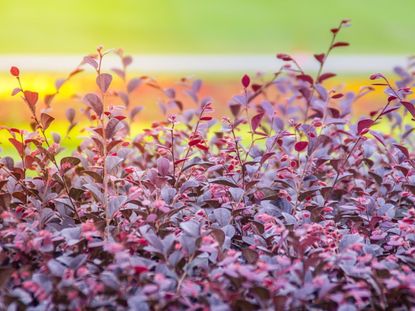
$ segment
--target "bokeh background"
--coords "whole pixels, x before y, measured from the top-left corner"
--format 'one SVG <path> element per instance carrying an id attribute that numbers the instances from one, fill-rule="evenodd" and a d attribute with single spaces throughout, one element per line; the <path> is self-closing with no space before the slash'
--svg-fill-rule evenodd
<path id="1" fill-rule="evenodd" d="M 271 55 L 281 50 L 295 51 L 318 51 L 325 47 L 327 42 L 327 30 L 344 18 L 351 18 L 354 24 L 352 30 L 343 35 L 352 42 L 353 48 L 343 53 L 413 53 L 415 46 L 413 38 L 415 2 L 411 0 L 346 0 L 291 0 L 258 0 L 254 1 L 236 0 L 213 0 L 205 1 L 183 0 L 120 0 L 116 1 L 100 0 L 36 0 L 7 1 L 1 0 L 0 37 L 1 43 L 0 54 L 54 54 L 82 54 L 94 49 L 99 44 L 109 47 L 122 47 L 131 53 L 177 54 L 202 53 L 267 53 Z"/>
<path id="2" fill-rule="evenodd" d="M 370 62 L 391 74 L 393 61 L 404 63 L 405 57 L 415 53 L 414 26 L 415 0 L 346 0 L 291 1 L 273 0 L 213 0 L 205 1 L 183 0 L 119 0 L 115 1 L 99 0 L 31 0 L 11 1 L 0 0 L 0 125 L 15 126 L 26 126 L 29 117 L 22 102 L 10 94 L 16 83 L 7 72 L 10 65 L 18 65 L 22 71 L 25 88 L 39 91 L 42 96 L 53 91 L 55 80 L 63 76 L 87 54 L 93 53 L 99 44 L 107 48 L 123 48 L 126 52 L 135 56 L 135 65 L 130 76 L 147 74 L 154 75 L 164 87 L 172 86 L 183 76 L 199 77 L 204 80 L 203 93 L 213 95 L 220 114 L 231 95 L 240 92 L 240 78 L 242 73 L 255 74 L 255 65 L 258 61 L 258 70 L 278 68 L 279 64 L 275 57 L 276 53 L 287 52 L 299 55 L 300 61 L 310 62 L 313 53 L 320 53 L 326 50 L 330 39 L 329 29 L 337 25 L 344 18 L 352 19 L 352 27 L 342 32 L 340 39 L 351 43 L 350 47 L 334 51 L 338 58 L 333 60 L 332 66 L 341 65 L 339 76 L 330 82 L 334 85 L 341 83 L 347 90 L 357 90 L 361 86 L 369 84 Z M 95 89 L 93 74 L 86 73 L 79 76 L 65 86 L 54 103 L 52 114 L 58 120 L 50 130 L 60 132 L 65 130 L 64 112 L 70 105 L 80 110 L 82 103 L 72 95 Z M 144 110 L 138 121 L 140 127 L 145 127 L 161 116 L 156 103 L 158 96 L 145 88 L 136 93 L 135 104 L 144 106 Z M 353 110 L 356 117 L 382 104 L 383 97 L 375 92 Z M 224 68 L 219 68 L 221 63 L 212 69 L 203 57 L 213 56 L 223 59 Z M 0 135 L 1 148 L 6 152 L 10 151 L 4 143 L 6 132 L 2 131 Z M 182 70 L 171 65 L 179 60 L 186 65 Z M 233 61 L 242 56 L 251 57 L 252 61 Z M 233 62 L 231 69 L 225 66 Z M 189 61 L 194 56 L 201 57 Z"/>

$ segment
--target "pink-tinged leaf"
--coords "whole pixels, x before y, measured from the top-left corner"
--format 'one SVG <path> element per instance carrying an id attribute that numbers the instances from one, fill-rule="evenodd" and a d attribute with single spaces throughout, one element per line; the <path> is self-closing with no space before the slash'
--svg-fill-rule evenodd
<path id="1" fill-rule="evenodd" d="M 112 68 L 111 70 L 116 74 L 122 79 L 124 80 L 125 78 L 125 71 L 117 68 Z"/>
<path id="2" fill-rule="evenodd" d="M 259 126 L 262 119 L 264 115 L 264 113 L 260 113 L 256 115 L 251 119 L 251 123 L 252 131 L 255 132 L 258 127 Z"/>
<path id="3" fill-rule="evenodd" d="M 71 108 L 70 108 L 66 110 L 66 117 L 68 121 L 72 124 L 75 118 L 76 113 L 75 109 Z"/>
<path id="4" fill-rule="evenodd" d="M 103 105 L 101 99 L 96 95 L 92 93 L 88 93 L 90 94 L 85 95 L 84 100 L 85 103 L 92 108 L 92 110 L 96 113 L 98 117 L 102 117 L 101 116 L 103 112 Z"/>
<path id="5" fill-rule="evenodd" d="M 126 67 L 130 65 L 133 61 L 132 57 L 130 56 L 126 56 L 122 58 L 123 65 Z"/>
<path id="6" fill-rule="evenodd" d="M 24 96 L 28 104 L 33 107 L 34 106 L 35 106 L 38 100 L 38 93 L 36 92 L 28 91 L 24 91 Z"/>
<path id="7" fill-rule="evenodd" d="M 401 103 L 411 114 L 414 119 L 415 117 L 415 108 L 413 104 L 409 102 L 405 101 L 401 101 Z"/>
<path id="8" fill-rule="evenodd" d="M 250 84 L 250 80 L 249 76 L 245 74 L 242 78 L 241 81 L 242 84 L 244 88 L 248 88 L 248 87 Z"/>
<path id="9" fill-rule="evenodd" d="M 164 176 L 168 175 L 169 171 L 170 162 L 167 158 L 161 157 L 158 159 L 157 160 L 157 168 L 160 175 L 164 177 Z"/>
<path id="10" fill-rule="evenodd" d="M 333 44 L 332 47 L 333 48 L 341 47 L 345 47 L 351 45 L 347 42 L 337 42 Z"/>
<path id="11" fill-rule="evenodd" d="M 55 82 L 55 86 L 56 90 L 59 90 L 66 81 L 66 79 L 57 79 Z"/>
<path id="12" fill-rule="evenodd" d="M 314 54 L 314 58 L 321 64 L 323 64 L 323 63 L 325 59 L 325 54 L 323 53 L 319 54 Z"/>
<path id="13" fill-rule="evenodd" d="M 303 151 L 307 148 L 308 144 L 308 142 L 306 141 L 298 141 L 300 142 L 296 142 L 294 147 L 297 152 L 301 152 Z"/>
<path id="14" fill-rule="evenodd" d="M 318 80 L 318 83 L 322 83 L 324 81 L 328 79 L 336 76 L 336 74 L 332 73 L 325 73 L 321 75 Z"/>
<path id="15" fill-rule="evenodd" d="M 98 68 L 98 64 L 96 60 L 91 56 L 87 56 L 83 58 L 82 64 L 87 64 L 91 65 L 94 69 L 97 69 Z"/>
<path id="16" fill-rule="evenodd" d="M 51 106 L 52 101 L 54 98 L 56 94 L 48 94 L 46 95 L 45 96 L 44 101 L 46 106 L 49 107 Z"/>
<path id="17" fill-rule="evenodd" d="M 105 93 L 108 89 L 112 81 L 112 75 L 105 73 L 101 73 L 103 74 L 99 74 L 96 79 L 96 83 L 100 89 L 101 91 Z"/>
<path id="18" fill-rule="evenodd" d="M 312 85 L 314 84 L 314 80 L 313 79 L 310 75 L 304 74 L 299 74 L 301 75 L 297 75 L 297 79 L 310 83 Z"/>
<path id="19" fill-rule="evenodd" d="M 61 168 L 65 171 L 66 171 L 71 168 L 75 166 L 76 166 L 81 163 L 81 160 L 79 158 L 70 156 L 69 157 L 65 157 L 61 159 L 60 164 Z"/>
<path id="20" fill-rule="evenodd" d="M 84 71 L 83 69 L 78 68 L 74 70 L 69 74 L 68 79 Z"/>
<path id="21" fill-rule="evenodd" d="M 15 96 L 17 94 L 22 91 L 20 88 L 14 88 L 11 94 L 11 96 Z"/>
<path id="22" fill-rule="evenodd" d="M 370 80 L 374 80 L 382 78 L 384 78 L 384 76 L 380 73 L 376 73 L 369 76 Z"/>
<path id="23" fill-rule="evenodd" d="M 410 155 L 408 149 L 405 147 L 401 145 L 397 144 L 393 144 L 393 146 L 400 150 L 405 156 L 406 158 L 410 159 Z"/>
<path id="24" fill-rule="evenodd" d="M 382 137 L 377 133 L 373 131 L 369 132 L 375 137 L 375 139 L 379 141 L 382 145 L 386 147 L 386 145 L 384 141 L 383 137 Z"/>
<path id="25" fill-rule="evenodd" d="M 168 88 L 164 90 L 164 92 L 167 97 L 171 99 L 175 99 L 176 95 L 176 93 L 174 89 L 172 88 Z"/>
<path id="26" fill-rule="evenodd" d="M 230 106 L 229 107 L 233 116 L 236 117 L 237 117 L 241 109 L 241 105 L 238 103 L 232 103 L 228 105 Z"/>
<path id="27" fill-rule="evenodd" d="M 381 116 L 386 115 L 400 108 L 399 106 L 395 106 L 397 107 L 393 107 L 388 109 L 383 112 L 382 112 Z"/>
<path id="28" fill-rule="evenodd" d="M 192 83 L 192 91 L 195 93 L 199 92 L 202 86 L 202 80 L 198 79 L 196 80 Z"/>
<path id="29" fill-rule="evenodd" d="M 364 131 L 369 129 L 374 123 L 374 121 L 370 119 L 363 119 L 358 122 L 357 130 L 359 135 L 363 133 Z"/>
<path id="30" fill-rule="evenodd" d="M 142 81 L 140 78 L 134 78 L 130 80 L 127 86 L 127 90 L 129 94 L 130 93 L 133 92 L 136 88 L 140 86 Z"/>
<path id="31" fill-rule="evenodd" d="M 41 113 L 40 120 L 40 122 L 44 130 L 46 130 L 54 120 L 55 119 L 51 116 L 45 113 Z"/>
<path id="32" fill-rule="evenodd" d="M 130 117 L 129 115 L 131 121 L 134 121 L 135 118 L 138 113 L 142 111 L 143 107 L 139 106 L 137 106 L 133 108 L 130 113 Z"/>

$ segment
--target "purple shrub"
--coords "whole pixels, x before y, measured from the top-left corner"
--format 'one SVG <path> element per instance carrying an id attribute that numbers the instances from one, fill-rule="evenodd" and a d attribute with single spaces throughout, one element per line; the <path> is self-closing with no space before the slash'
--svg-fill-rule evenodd
<path id="1" fill-rule="evenodd" d="M 167 88 L 146 76 L 129 79 L 126 71 L 133 59 L 116 50 L 123 65 L 111 75 L 101 69 L 107 53 L 99 47 L 96 54 L 87 56 L 67 78 L 56 82 L 56 93 L 45 96 L 46 109 L 41 109 L 38 92 L 24 89 L 24 78 L 18 68 L 12 66 L 11 73 L 19 82 L 12 95 L 19 95 L 32 114 L 30 131 L 5 128 L 20 158 L 0 157 L 0 309 L 15 310 L 184 310 L 322 310 L 392 309 L 409 310 L 415 303 L 415 162 L 413 156 L 412 127 L 402 120 L 404 115 L 415 116 L 411 90 L 414 81 L 412 67 L 395 69 L 401 80 L 393 83 L 380 73 L 371 76 L 375 86 L 364 87 L 358 94 L 325 88 L 325 82 L 336 74 L 323 71 L 326 60 L 332 50 L 349 45 L 336 39 L 348 21 L 342 21 L 338 27 L 331 30 L 332 40 L 326 53 L 313 55 L 320 66 L 314 77 L 304 71 L 291 55 L 277 54 L 283 65 L 268 82 L 245 75 L 241 80 L 241 92 L 229 101 L 229 115 L 220 119 L 215 118 L 213 99 L 200 96 L 201 80 L 184 80 L 180 88 Z M 87 138 L 69 156 L 61 157 L 60 136 L 47 131 L 54 124 L 51 107 L 63 84 L 82 72 L 85 67 L 92 67 L 96 74 L 97 89 L 80 97 L 85 104 L 83 114 L 90 122 Z M 132 93 L 143 84 L 153 86 L 164 98 L 160 104 L 167 117 L 133 137 L 130 132 L 131 125 L 141 108 L 132 106 Z M 386 95 L 384 107 L 354 122 L 350 118 L 351 106 L 375 87 L 384 88 Z M 393 136 L 373 129 L 383 120 L 398 130 Z M 68 108 L 69 133 L 77 125 L 75 109 Z M 194 109 L 184 110 L 182 92 L 194 103 Z M 124 83 L 124 89 L 115 91 L 110 84 L 119 77 Z"/>

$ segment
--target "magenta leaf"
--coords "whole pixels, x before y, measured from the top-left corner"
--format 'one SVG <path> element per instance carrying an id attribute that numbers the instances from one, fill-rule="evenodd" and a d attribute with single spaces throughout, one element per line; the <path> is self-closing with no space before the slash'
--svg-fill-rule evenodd
<path id="1" fill-rule="evenodd" d="M 369 129 L 374 123 L 375 122 L 371 119 L 363 119 L 358 122 L 357 128 L 357 132 L 359 135 L 363 133 L 364 131 Z"/>
<path id="2" fill-rule="evenodd" d="M 299 74 L 301 75 L 297 75 L 297 79 L 310 83 L 312 86 L 314 83 L 314 82 L 313 78 L 309 75 L 303 74 Z"/>
<path id="3" fill-rule="evenodd" d="M 308 144 L 308 142 L 306 141 L 298 141 L 300 142 L 296 142 L 294 147 L 297 152 L 301 152 L 305 150 L 307 148 Z"/>
<path id="4" fill-rule="evenodd" d="M 248 88 L 248 87 L 250 84 L 250 80 L 249 76 L 245 74 L 242 78 L 241 81 L 242 84 L 244 88 Z"/>

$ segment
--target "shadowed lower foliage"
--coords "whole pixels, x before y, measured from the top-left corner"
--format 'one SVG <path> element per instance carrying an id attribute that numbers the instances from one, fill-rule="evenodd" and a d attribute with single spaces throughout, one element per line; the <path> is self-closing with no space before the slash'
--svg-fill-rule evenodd
<path id="1" fill-rule="evenodd" d="M 4 127 L 1 135 L 8 135 L 19 156 L 14 158 L 2 156 L 0 162 L 0 308 L 11 310 L 244 310 L 340 310 L 375 309 L 408 310 L 415 304 L 415 208 L 415 162 L 413 158 L 413 128 L 403 121 L 403 115 L 415 116 L 410 87 L 414 84 L 412 69 L 396 68 L 400 79 L 393 83 L 381 74 L 371 75 L 375 86 L 363 87 L 358 94 L 324 87 L 324 82 L 336 74 L 324 72 L 324 64 L 331 51 L 349 44 L 337 40 L 338 33 L 349 21 L 344 21 L 331 30 L 332 40 L 327 52 L 314 55 L 321 68 L 314 77 L 305 72 L 289 54 L 277 54 L 283 65 L 267 82 L 262 75 L 254 78 L 247 75 L 241 78 L 241 93 L 229 100 L 229 116 L 216 120 L 212 113 L 215 105 L 212 99 L 200 97 L 201 80 L 182 79 L 175 88 L 165 88 L 149 77 L 128 78 L 127 69 L 132 60 L 120 50 L 114 52 L 120 57 L 122 66 L 112 75 L 102 70 L 102 62 L 108 52 L 99 47 L 96 54 L 87 56 L 67 78 L 56 81 L 56 93 L 45 96 L 43 109 L 37 92 L 25 89 L 21 71 L 13 66 L 10 72 L 18 80 L 13 95 L 19 95 L 32 114 L 32 131 Z M 54 97 L 59 96 L 59 89 L 87 66 L 96 70 L 97 90 L 73 99 L 85 102 L 84 117 L 90 121 L 86 137 L 70 157 L 61 157 L 60 135 L 48 133 L 54 120 L 52 109 Z M 130 126 L 141 108 L 133 105 L 130 94 L 144 83 L 160 92 L 160 105 L 167 117 L 135 136 L 130 133 Z M 385 106 L 354 122 L 350 121 L 351 106 L 375 87 L 385 88 Z M 393 136 L 373 130 L 382 119 L 400 132 Z M 75 109 L 68 108 L 69 135 L 78 122 Z M 111 88 L 112 79 L 122 79 L 126 88 L 116 91 Z M 182 111 L 188 101 L 194 102 L 194 109 Z"/>

